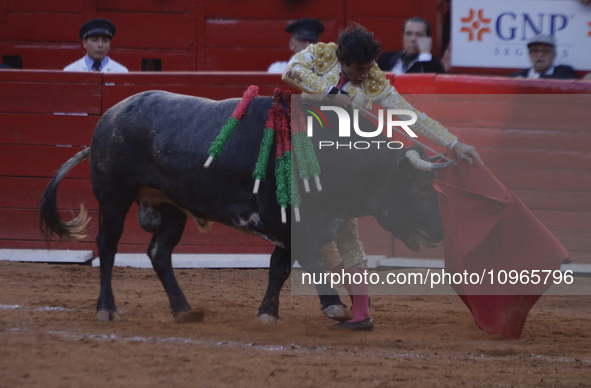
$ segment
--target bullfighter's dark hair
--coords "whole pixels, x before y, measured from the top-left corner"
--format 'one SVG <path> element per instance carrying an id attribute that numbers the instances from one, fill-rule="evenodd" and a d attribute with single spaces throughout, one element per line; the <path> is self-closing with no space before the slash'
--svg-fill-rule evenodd
<path id="1" fill-rule="evenodd" d="M 336 53 L 338 59 L 342 61 L 348 66 L 354 63 L 363 64 L 368 63 L 376 59 L 380 52 L 382 43 L 374 39 L 374 34 L 362 26 L 354 22 L 350 22 L 347 28 L 340 33 L 337 42 L 338 46 Z"/>
<path id="2" fill-rule="evenodd" d="M 404 22 L 403 27 L 403 34 L 405 33 L 406 27 L 409 22 L 419 22 L 424 24 L 426 28 L 426 34 L 427 38 L 432 36 L 432 32 L 430 24 L 424 19 L 420 17 L 416 16 L 409 19 Z"/>

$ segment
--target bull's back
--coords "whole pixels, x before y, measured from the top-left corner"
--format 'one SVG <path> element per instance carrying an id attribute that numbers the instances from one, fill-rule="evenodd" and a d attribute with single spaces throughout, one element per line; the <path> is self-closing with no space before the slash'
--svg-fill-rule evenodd
<path id="1" fill-rule="evenodd" d="M 241 186 L 252 186 L 252 173 L 257 157 L 267 112 L 271 105 L 272 98 L 258 98 L 252 101 L 247 112 L 236 132 L 227 143 L 221 156 L 207 170 L 203 166 L 208 156 L 209 148 L 236 107 L 240 99 L 231 99 L 219 101 L 158 91 L 149 91 L 130 97 L 110 109 L 99 121 L 91 145 L 91 175 L 94 185 L 150 186 L 171 194 L 193 198 L 218 195 L 217 188 L 240 190 Z M 179 197 L 178 201 L 187 200 Z"/>

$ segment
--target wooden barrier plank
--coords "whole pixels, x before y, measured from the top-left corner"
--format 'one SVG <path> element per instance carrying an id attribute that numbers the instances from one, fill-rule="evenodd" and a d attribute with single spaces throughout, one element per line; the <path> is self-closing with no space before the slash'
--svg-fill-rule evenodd
<path id="1" fill-rule="evenodd" d="M 27 113 L 52 113 L 57 112 L 74 113 L 101 114 L 101 86 L 90 84 L 65 84 L 43 83 L 8 82 L 0 82 L 0 112 Z"/>
<path id="2" fill-rule="evenodd" d="M 591 149 L 591 137 L 587 131 L 573 130 L 517 129 L 508 129 L 484 127 L 462 126 L 449 125 L 445 127 L 455 135 L 461 137 L 470 144 L 479 147 L 511 148 L 524 149 L 542 149 L 553 150 L 558 148 L 564 151 L 586 151 Z"/>
<path id="3" fill-rule="evenodd" d="M 438 94 L 591 94 L 591 83 L 580 82 L 575 80 L 551 80 L 547 79 L 539 80 L 514 79 L 503 77 L 484 77 L 445 75 L 438 75 L 436 79 L 436 90 Z"/>
<path id="4" fill-rule="evenodd" d="M 586 253 L 591 260 L 591 245 L 589 237 L 589 232 L 556 230 L 551 232 L 558 240 L 570 253 L 575 252 Z M 414 252 L 408 249 L 399 239 L 395 241 L 394 257 L 411 258 L 438 258 L 443 259 L 444 255 L 443 247 L 431 249 L 420 248 L 422 249 L 418 252 Z"/>
<path id="5" fill-rule="evenodd" d="M 582 211 L 591 211 L 591 191 L 570 191 L 562 190 L 522 189 L 518 188 L 512 190 L 525 204 L 530 210 L 559 210 Z M 10 177 L 0 177 L 0 202 L 3 208 L 14 208 L 31 209 L 36 208 L 43 192 L 51 180 L 50 178 Z M 95 199 L 89 179 L 71 179 L 67 177 L 61 181 L 58 193 L 58 204 L 60 209 L 77 210 L 82 202 L 87 210 L 98 210 L 98 204 Z M 383 239 L 385 235 L 372 234 L 368 238 Z"/>
<path id="6" fill-rule="evenodd" d="M 195 222 L 188 220 L 180 244 L 202 246 L 200 245 L 229 246 L 250 246 L 265 247 L 272 244 L 259 237 L 245 234 L 226 226 L 216 223 L 208 233 L 200 233 Z M 38 214 L 32 209 L 0 209 L 0 240 L 20 240 L 43 241 L 44 237 L 39 228 Z M 120 241 L 120 244 L 148 244 L 153 236 L 140 228 L 137 219 L 137 213 L 131 211 L 126 218 L 124 231 Z M 92 218 L 85 232 L 87 236 L 81 242 L 93 242 L 98 232 L 98 212 L 91 211 L 88 215 Z M 63 211 L 61 216 L 66 220 L 72 219 L 72 213 Z"/>
<path id="7" fill-rule="evenodd" d="M 549 170 L 576 171 L 591 171 L 591 154 L 587 152 L 554 150 L 535 149 L 499 148 L 479 147 L 478 151 L 481 157 L 488 167 L 494 169 L 516 168 L 530 170 L 536 170 L 542 173 Z"/>
<path id="8" fill-rule="evenodd" d="M 591 198 L 591 191 L 575 191 L 553 190 L 538 190 L 514 189 L 514 194 L 518 196 L 530 210 L 558 210 L 581 211 L 591 211 L 591 201 L 588 200 Z"/>
<path id="9" fill-rule="evenodd" d="M 0 42 L 0 55 L 5 56 L 21 56 L 23 67 L 29 70 L 14 70 L 15 73 L 24 71 L 28 72 L 32 69 L 52 70 L 61 72 L 65 66 L 81 58 L 85 55 L 85 50 L 80 42 L 74 43 L 52 43 L 34 42 L 28 43 L 11 41 L 9 42 Z M 2 73 L 9 73 L 4 69 Z"/>
<path id="10" fill-rule="evenodd" d="M 106 86 L 103 95 L 103 108 L 105 111 L 128 97 L 141 92 L 149 90 L 164 90 L 169 92 L 203 97 L 215 100 L 221 100 L 229 98 L 240 98 L 248 86 L 244 85 L 228 86 L 188 86 L 172 85 L 163 87 L 155 86 L 137 85 L 139 86 L 120 86 L 112 87 Z M 275 85 L 267 86 L 259 85 L 259 92 L 261 95 L 272 96 Z"/>
<path id="11" fill-rule="evenodd" d="M 8 113 L 0 113 L 0 144 L 57 145 L 65 145 L 90 146 L 93 133 L 100 116 L 82 116 L 60 115 Z"/>
<path id="12" fill-rule="evenodd" d="M 269 74 L 265 72 L 251 72 L 247 71 L 237 72 L 205 71 L 198 72 L 153 73 L 108 73 L 103 75 L 105 85 L 127 86 L 131 85 L 164 86 L 190 86 L 194 85 L 207 86 L 239 86 L 246 89 L 249 85 L 272 85 L 279 86 L 283 84 L 288 87 L 281 79 L 281 75 L 277 74 Z"/>
<path id="13" fill-rule="evenodd" d="M 78 152 L 84 149 L 84 147 L 69 147 L 47 146 L 25 145 L 0 145 L 0 176 L 27 177 L 53 177 L 55 174 L 64 163 Z M 68 173 L 68 177 L 73 178 L 89 178 L 89 173 L 88 160 L 82 162 L 74 168 Z"/>
<path id="14" fill-rule="evenodd" d="M 248 61 L 239 61 L 241 71 L 266 71 L 271 64 L 278 60 L 275 58 L 284 58 L 285 61 L 289 60 L 290 55 L 285 56 L 286 48 L 272 48 L 268 49 L 262 48 L 205 48 L 205 70 L 210 71 L 233 71 L 237 70 L 237 62 L 236 58 L 248 58 Z"/>
<path id="15" fill-rule="evenodd" d="M 584 231 L 588 233 L 591 231 L 591 212 L 564 211 L 558 210 L 533 210 L 532 212 L 551 232 L 560 230 L 563 231 Z"/>
<path id="16" fill-rule="evenodd" d="M 98 257 L 98 251 L 95 242 L 69 242 L 54 240 L 48 243 L 44 240 L 4 240 L 0 239 L 0 249 L 6 248 L 19 249 L 59 249 L 82 250 L 92 250 L 94 258 Z M 273 250 L 273 245 L 263 246 L 205 245 L 193 245 L 181 243 L 175 247 L 174 253 L 217 253 L 240 254 L 269 254 L 269 258 Z M 142 244 L 128 244 L 120 243 L 118 246 L 118 253 L 146 253 L 148 248 L 148 243 Z M 147 254 L 145 260 L 149 260 Z"/>
<path id="17" fill-rule="evenodd" d="M 584 107 L 591 105 L 591 99 L 582 98 L 583 101 L 589 101 L 588 105 L 556 105 L 562 103 L 558 100 L 552 104 L 529 104 L 523 101 L 488 101 L 474 99 L 470 100 L 456 101 L 447 100 L 444 96 L 428 96 L 432 101 L 417 96 L 407 99 L 416 109 L 441 122 L 448 126 L 453 125 L 464 125 L 503 128 L 508 128 L 568 130 L 589 130 L 587 123 L 591 121 L 591 112 Z M 556 107 L 560 106 L 560 113 Z"/>
<path id="18" fill-rule="evenodd" d="M 52 178 L 3 177 L 0 176 L 0 208 L 35 209 L 38 204 L 45 189 Z M 73 210 L 77 211 L 82 203 L 87 210 L 98 210 L 98 203 L 95 198 L 93 193 L 90 179 L 76 179 L 64 178 L 60 183 L 58 191 L 58 208 L 64 210 Z"/>
<path id="19" fill-rule="evenodd" d="M 587 231 L 571 231 L 556 230 L 552 232 L 555 237 L 570 251 L 588 251 L 591 257 L 591 234 Z"/>
<path id="20" fill-rule="evenodd" d="M 408 98 L 408 96 L 404 96 L 405 93 L 420 94 L 435 94 L 436 88 L 436 74 L 406 74 L 404 75 L 396 75 L 392 77 L 391 83 L 399 93 L 403 94 L 403 97 Z"/>
<path id="21" fill-rule="evenodd" d="M 404 247 L 402 242 L 397 241 L 397 246 L 393 257 L 409 258 L 424 259 L 443 259 L 443 248 L 439 248 L 426 250 L 422 250 L 418 252 L 413 252 Z M 569 250 L 569 254 L 571 259 L 573 263 L 582 264 L 591 264 L 591 251 L 583 251 Z"/>
<path id="22" fill-rule="evenodd" d="M 108 55 L 118 62 L 127 67 L 129 71 L 138 72 L 142 71 L 142 59 L 152 59 L 161 60 L 162 71 L 192 71 L 190 54 L 189 50 L 167 50 L 143 49 L 113 48 Z"/>
<path id="23" fill-rule="evenodd" d="M 10 82 L 11 83 L 19 82 L 26 83 L 35 83 L 66 84 L 70 83 L 79 84 L 92 84 L 101 85 L 103 76 L 102 73 L 94 72 L 69 72 L 46 70 L 41 71 L 37 70 L 8 70 L 0 72 L 0 83 Z"/>
<path id="24" fill-rule="evenodd" d="M 288 51 L 291 34 L 286 33 L 285 29 L 289 24 L 296 20 L 264 20 L 220 19 L 208 19 L 206 22 L 206 33 L 207 35 L 206 48 L 256 48 L 268 50 L 274 48 L 285 49 Z M 320 20 L 324 24 L 325 30 L 321 37 L 321 42 L 334 42 L 338 37 L 338 31 L 342 27 L 338 21 L 334 19 Z"/>
<path id="25" fill-rule="evenodd" d="M 192 44 L 194 45 L 196 37 L 191 35 L 191 24 L 196 23 L 189 14 L 167 13 L 127 12 L 105 11 L 97 11 L 97 18 L 103 18 L 112 21 L 117 27 L 116 47 L 123 48 L 152 49 L 189 49 Z M 174 31 L 174 37 L 172 40 L 170 35 L 163 33 L 163 31 Z"/>
<path id="26" fill-rule="evenodd" d="M 589 178 L 589 172 L 583 171 L 557 171 L 547 170 L 543 171 L 537 170 L 528 170 L 504 167 L 502 168 L 492 168 L 487 165 L 499 181 L 511 189 L 557 190 L 574 191 L 582 191 L 587 192 L 591 191 L 591 181 Z"/>

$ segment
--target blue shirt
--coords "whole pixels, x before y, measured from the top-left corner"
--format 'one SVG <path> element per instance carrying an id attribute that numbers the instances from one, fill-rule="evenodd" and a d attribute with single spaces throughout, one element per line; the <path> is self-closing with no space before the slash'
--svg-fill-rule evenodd
<path id="1" fill-rule="evenodd" d="M 87 53 L 84 58 L 86 64 L 88 69 L 91 70 L 94 64 L 94 60 L 89 57 Z M 109 61 L 109 59 L 106 55 L 101 62 L 101 65 L 99 71 L 103 69 L 107 64 Z"/>

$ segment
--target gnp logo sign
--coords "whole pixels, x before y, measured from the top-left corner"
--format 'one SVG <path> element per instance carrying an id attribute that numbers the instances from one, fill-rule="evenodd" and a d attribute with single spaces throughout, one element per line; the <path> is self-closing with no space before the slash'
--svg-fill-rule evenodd
<path id="1" fill-rule="evenodd" d="M 542 33 L 552 35 L 557 42 L 555 65 L 562 64 L 570 65 L 579 70 L 591 70 L 591 7 L 585 6 L 576 1 L 516 1 L 500 0 L 493 2 L 481 0 L 453 0 L 452 5 L 452 66 L 477 67 L 525 68 L 531 67 L 526 43 L 534 36 Z"/>

